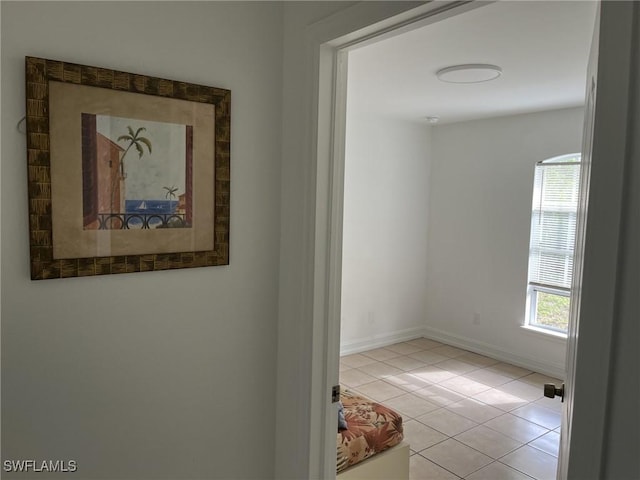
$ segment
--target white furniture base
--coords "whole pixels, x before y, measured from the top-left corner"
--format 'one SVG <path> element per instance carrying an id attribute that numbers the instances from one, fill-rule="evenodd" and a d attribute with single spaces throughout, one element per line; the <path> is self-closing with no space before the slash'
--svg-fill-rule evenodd
<path id="1" fill-rule="evenodd" d="M 397 445 L 349 468 L 337 475 L 337 480 L 409 480 L 409 459 L 410 455 L 409 444 L 404 441 Z"/>

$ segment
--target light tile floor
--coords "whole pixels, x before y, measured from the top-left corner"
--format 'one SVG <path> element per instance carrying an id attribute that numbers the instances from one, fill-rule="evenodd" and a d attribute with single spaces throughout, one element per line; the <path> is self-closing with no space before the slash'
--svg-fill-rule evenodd
<path id="1" fill-rule="evenodd" d="M 394 408 L 403 415 L 405 438 L 411 447 L 410 470 L 411 480 L 444 479 L 493 480 L 555 480 L 561 417 L 561 402 L 543 397 L 543 383 L 562 383 L 553 378 L 425 338 L 422 338 L 342 357 L 340 363 L 340 382 L 346 388 Z"/>

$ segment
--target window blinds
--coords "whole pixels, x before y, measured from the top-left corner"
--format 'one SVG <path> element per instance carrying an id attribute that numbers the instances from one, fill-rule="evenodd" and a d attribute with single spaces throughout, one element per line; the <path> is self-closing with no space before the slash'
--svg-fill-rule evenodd
<path id="1" fill-rule="evenodd" d="M 569 290 L 571 286 L 576 226 L 576 221 L 580 179 L 580 158 L 574 156 L 575 161 L 544 162 L 537 164 L 535 171 L 529 265 L 529 282 L 541 286 Z"/>

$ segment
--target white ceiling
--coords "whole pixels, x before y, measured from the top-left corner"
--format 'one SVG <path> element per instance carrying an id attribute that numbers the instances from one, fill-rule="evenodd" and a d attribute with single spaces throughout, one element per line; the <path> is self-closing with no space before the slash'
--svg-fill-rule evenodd
<path id="1" fill-rule="evenodd" d="M 349 55 L 349 75 L 348 108 L 399 117 L 414 121 L 425 121 L 426 116 L 439 116 L 442 123 L 577 106 L 584 103 L 587 64 L 597 5 L 595 1 L 499 1 L 383 41 L 354 50 Z M 497 80 L 476 84 L 448 84 L 437 80 L 435 72 L 444 67 L 466 63 L 486 63 L 500 66 L 504 72 Z"/>

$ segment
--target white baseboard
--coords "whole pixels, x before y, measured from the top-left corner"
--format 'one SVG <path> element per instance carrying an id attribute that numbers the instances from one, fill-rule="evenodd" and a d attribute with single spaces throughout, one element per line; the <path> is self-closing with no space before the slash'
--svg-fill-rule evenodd
<path id="1" fill-rule="evenodd" d="M 358 340 L 354 340 L 341 343 L 340 350 L 340 355 L 347 355 L 382 347 L 414 339 L 423 337 L 425 332 L 423 327 L 414 327 L 414 328 L 397 331 L 392 333 L 380 334 Z"/>
<path id="2" fill-rule="evenodd" d="M 425 337 L 480 354 L 536 372 L 564 380 L 566 373 L 566 365 L 542 361 L 540 359 L 523 356 L 496 346 L 470 338 L 445 332 L 431 327 L 424 327 L 423 331 Z"/>
<path id="3" fill-rule="evenodd" d="M 529 370 L 561 379 L 565 379 L 566 369 L 564 364 L 541 361 L 540 359 L 523 356 L 499 347 L 467 337 L 446 332 L 430 327 L 417 327 L 390 333 L 377 335 L 359 340 L 342 343 L 340 349 L 340 355 L 348 355 L 386 346 L 401 342 L 423 337 L 427 338 L 493 358 L 497 360 L 515 365 Z"/>

